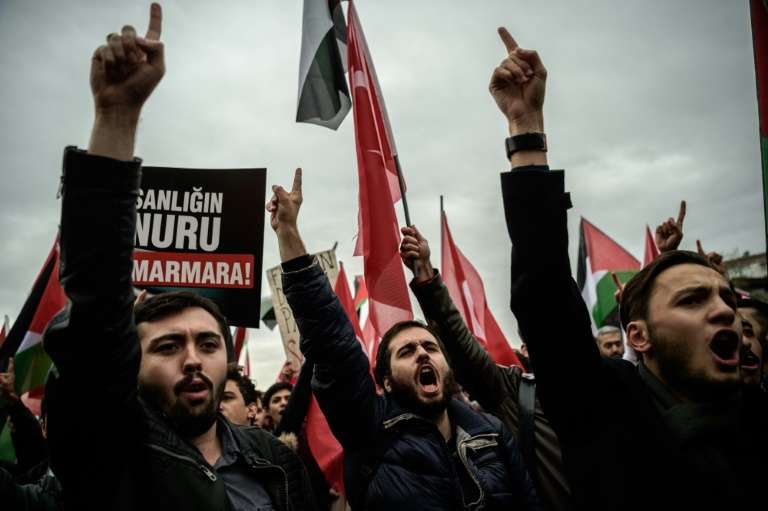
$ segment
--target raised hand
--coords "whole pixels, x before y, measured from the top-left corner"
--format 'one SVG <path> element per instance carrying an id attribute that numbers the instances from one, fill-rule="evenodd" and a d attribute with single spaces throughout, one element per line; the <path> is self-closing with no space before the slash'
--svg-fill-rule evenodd
<path id="1" fill-rule="evenodd" d="M 113 33 L 107 37 L 107 44 L 97 48 L 93 55 L 91 63 L 90 83 L 96 110 L 95 120 L 88 149 L 90 154 L 122 160 L 131 160 L 134 153 L 136 129 L 142 106 L 162 78 L 165 71 L 163 43 L 159 41 L 162 23 L 162 11 L 159 4 L 153 3 L 150 8 L 150 22 L 145 37 L 139 37 L 132 26 L 127 25 L 122 28 L 121 34 Z"/>
<path id="2" fill-rule="evenodd" d="M 160 81 L 165 71 L 163 44 L 160 40 L 162 21 L 162 11 L 159 4 L 153 3 L 150 8 L 150 16 L 149 27 L 144 38 L 137 35 L 135 29 L 129 25 L 124 26 L 120 34 L 112 33 L 107 36 L 107 44 L 101 46 L 95 50 L 92 59 L 90 82 L 97 111 L 109 110 L 116 108 L 137 114 L 143 104 Z"/>
<path id="3" fill-rule="evenodd" d="M 403 235 L 400 247 L 400 255 L 403 262 L 412 272 L 417 282 L 424 281 L 431 279 L 434 273 L 430 258 L 431 252 L 427 241 L 421 234 L 415 226 L 400 228 Z"/>
<path id="4" fill-rule="evenodd" d="M 701 240 L 696 240 L 697 252 L 708 259 L 718 272 L 725 276 L 727 272 L 722 255 L 716 252 L 705 252 L 700 241 Z"/>
<path id="5" fill-rule="evenodd" d="M 611 271 L 610 274 L 613 282 L 617 289 L 614 293 L 614 298 L 616 302 L 620 304 L 622 295 L 624 289 L 624 285 L 623 285 L 618 277 L 615 272 Z"/>
<path id="6" fill-rule="evenodd" d="M 7 368 L 7 372 L 0 373 L 0 396 L 7 402 L 12 404 L 19 400 L 15 390 L 15 382 L 14 361 L 13 357 L 10 357 Z"/>
<path id="7" fill-rule="evenodd" d="M 660 252 L 664 252 L 676 250 L 682 241 L 683 235 L 683 224 L 686 213 L 686 203 L 683 199 L 681 202 L 677 220 L 675 220 L 671 217 L 656 228 L 655 237 L 656 244 Z"/>
<path id="8" fill-rule="evenodd" d="M 543 107 L 547 72 L 537 52 L 520 48 L 506 28 L 500 27 L 498 32 L 506 48 L 507 55 L 493 72 L 489 86 L 489 90 L 499 108 L 508 120 L 511 134 L 519 134 L 529 132 L 543 132 Z"/>
<path id="9" fill-rule="evenodd" d="M 300 207 L 303 201 L 302 188 L 302 168 L 296 168 L 292 188 L 290 192 L 278 185 L 272 185 L 273 196 L 266 204 L 266 210 L 270 215 L 270 224 L 277 235 L 281 259 L 284 262 L 306 254 L 306 250 L 300 237 L 297 225 L 297 220 Z"/>
<path id="10" fill-rule="evenodd" d="M 302 168 L 297 168 L 295 172 L 292 188 L 290 192 L 286 191 L 282 186 L 276 185 L 272 186 L 273 195 L 266 205 L 266 209 L 270 214 L 270 222 L 272 227 L 276 232 L 282 228 L 296 228 L 299 209 L 303 200 L 302 193 Z"/>

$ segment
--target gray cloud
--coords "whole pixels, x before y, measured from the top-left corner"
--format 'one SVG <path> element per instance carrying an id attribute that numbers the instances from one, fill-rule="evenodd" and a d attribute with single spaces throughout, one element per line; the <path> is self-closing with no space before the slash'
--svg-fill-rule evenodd
<path id="1" fill-rule="evenodd" d="M 538 48 L 549 71 L 546 122 L 552 166 L 567 169 L 567 183 L 575 203 L 570 218 L 572 254 L 575 250 L 578 216 L 584 215 L 641 258 L 644 228 L 675 214 L 680 198 L 690 202 L 684 246 L 691 248 L 699 237 L 708 249 L 764 251 L 764 240 L 757 119 L 750 27 L 746 2 L 692 1 L 667 2 L 553 1 L 528 2 L 497 0 L 470 2 L 426 0 L 419 2 L 358 0 L 357 5 L 381 81 L 408 184 L 412 218 L 432 242 L 435 261 L 439 261 L 438 195 L 444 194 L 454 238 L 485 279 L 489 302 L 507 336 L 516 339 L 514 320 L 508 311 L 509 251 L 498 186 L 498 172 L 506 168 L 503 148 L 505 125 L 486 89 L 491 70 L 505 55 L 494 28 L 506 24 L 523 46 Z M 289 183 L 295 166 L 305 168 L 305 201 L 301 225 L 309 249 L 321 250 L 336 242 L 350 274 L 362 272 L 362 261 L 351 257 L 356 230 L 357 174 L 351 115 L 336 132 L 294 123 L 301 22 L 301 2 L 240 0 L 223 3 L 177 0 L 164 2 L 168 74 L 143 111 L 137 152 L 148 164 L 197 167 L 268 167 L 270 183 Z M 0 93 L 5 125 L 0 143 L 0 161 L 5 177 L 0 195 L 0 234 L 4 251 L 0 263 L 0 313 L 16 315 L 54 237 L 58 213 L 55 197 L 62 150 L 66 144 L 86 145 L 93 116 L 87 77 L 90 55 L 106 34 L 129 22 L 144 30 L 148 2 L 91 1 L 71 2 L 7 0 L 0 4 L 0 67 L 4 70 Z M 282 349 L 276 333 L 263 330 L 252 336 L 257 379 L 263 387 L 273 380 L 282 362 Z M 267 225 L 264 267 L 278 264 L 276 245 Z"/>

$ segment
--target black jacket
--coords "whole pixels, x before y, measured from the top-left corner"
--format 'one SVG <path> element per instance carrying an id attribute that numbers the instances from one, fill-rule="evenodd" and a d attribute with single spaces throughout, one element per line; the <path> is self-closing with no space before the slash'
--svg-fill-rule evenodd
<path id="1" fill-rule="evenodd" d="M 589 312 L 571 275 L 566 218 L 571 199 L 564 191 L 564 172 L 532 169 L 519 169 L 502 174 L 501 180 L 507 226 L 513 246 L 511 273 L 511 308 L 516 317 L 536 372 L 541 403 L 560 440 L 564 463 L 574 498 L 580 509 L 646 510 L 651 509 L 757 509 L 764 476 L 761 466 L 766 458 L 766 442 L 762 441 L 767 427 L 764 404 L 744 402 L 733 418 L 741 424 L 741 430 L 731 431 L 717 440 L 728 453 L 728 464 L 701 463 L 701 454 L 711 446 L 692 438 L 689 443 L 677 440 L 653 402 L 649 386 L 631 363 L 601 358 L 592 335 Z"/>
<path id="2" fill-rule="evenodd" d="M 44 346 L 56 365 L 60 376 L 49 396 L 48 435 L 52 467 L 62 485 L 64 502 L 68 509 L 173 509 L 226 510 L 229 506 L 223 482 L 194 447 L 176 434 L 164 415 L 138 398 L 136 389 L 140 358 L 139 344 L 132 311 L 133 293 L 131 284 L 132 254 L 136 222 L 136 203 L 140 180 L 140 161 L 122 162 L 69 148 L 65 151 L 62 183 L 61 254 L 60 279 L 69 300 L 65 310 L 50 323 L 44 335 Z M 270 434 L 255 428 L 236 428 L 219 415 L 218 427 L 230 429 L 253 475 L 269 493 L 276 510 L 313 510 L 306 472 L 295 454 Z"/>
<path id="3" fill-rule="evenodd" d="M 301 348 L 306 357 L 314 361 L 315 369 L 312 388 L 334 434 L 345 450 L 345 486 L 353 509 L 389 510 L 512 509 L 538 509 L 538 501 L 516 445 L 509 431 L 495 417 L 477 412 L 456 400 L 451 400 L 448 411 L 455 432 L 454 439 L 462 473 L 456 469 L 451 450 L 434 424 L 402 408 L 390 397 L 377 395 L 369 371 L 369 363 L 342 307 L 319 266 L 314 264 L 301 270 L 283 272 L 283 288 L 302 335 Z M 462 481 L 471 480 L 471 490 L 462 496 Z"/>

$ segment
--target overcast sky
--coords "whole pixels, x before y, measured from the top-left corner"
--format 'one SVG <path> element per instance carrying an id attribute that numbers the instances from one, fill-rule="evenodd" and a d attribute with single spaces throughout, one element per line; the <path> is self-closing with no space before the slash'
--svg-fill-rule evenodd
<path id="1" fill-rule="evenodd" d="M 571 253 L 576 254 L 578 217 L 585 216 L 641 259 L 645 224 L 653 226 L 676 213 L 680 199 L 689 201 L 683 248 L 694 248 L 699 237 L 707 250 L 764 252 L 765 246 L 753 56 L 748 1 L 559 1 L 357 0 L 357 7 L 381 82 L 408 186 L 412 219 L 432 243 L 433 259 L 439 265 L 439 194 L 445 195 L 446 209 L 455 240 L 483 276 L 490 305 L 509 338 L 517 344 L 515 324 L 508 309 L 509 245 L 503 218 L 498 175 L 507 165 L 504 152 L 505 122 L 486 89 L 491 72 L 505 55 L 495 27 L 506 24 L 521 46 L 538 50 L 549 72 L 545 112 L 551 166 L 564 169 L 575 207 L 570 211 Z M 304 167 L 304 203 L 299 224 L 309 250 L 322 250 L 339 241 L 338 254 L 352 275 L 362 271 L 362 259 L 352 257 L 357 216 L 357 171 L 351 114 L 337 132 L 295 121 L 302 4 L 300 0 L 230 0 L 226 2 L 168 0 L 163 3 L 167 74 L 144 108 L 136 153 L 149 165 L 212 168 L 267 167 L 269 183 L 289 184 L 295 166 Z M 0 191 L 0 313 L 16 317 L 54 238 L 60 207 L 55 197 L 64 145 L 86 147 L 93 118 L 88 78 L 90 55 L 108 34 L 130 23 L 145 31 L 149 2 L 0 0 L 0 102 L 3 124 L 0 151 L 3 185 Z M 250 335 L 255 374 L 260 388 L 272 383 L 284 357 L 278 333 L 263 329 Z M 279 262 L 275 238 L 267 224 L 264 252 L 265 269 Z M 255 197 L 254 208 L 262 208 L 265 198 Z"/>

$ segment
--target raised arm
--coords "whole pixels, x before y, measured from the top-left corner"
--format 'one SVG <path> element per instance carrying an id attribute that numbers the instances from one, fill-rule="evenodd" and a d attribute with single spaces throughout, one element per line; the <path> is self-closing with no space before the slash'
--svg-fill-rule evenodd
<path id="1" fill-rule="evenodd" d="M 301 349 L 306 358 L 316 364 L 311 387 L 335 436 L 344 447 L 364 445 L 377 427 L 381 402 L 377 397 L 374 385 L 369 373 L 369 364 L 345 311 L 332 289 L 327 277 L 307 253 L 297 227 L 297 217 L 302 200 L 301 169 L 297 169 L 293 186 L 290 192 L 279 186 L 273 186 L 273 195 L 266 207 L 271 216 L 271 224 L 277 236 L 283 271 L 283 289 L 301 333 Z"/>
<path id="2" fill-rule="evenodd" d="M 119 34 L 110 34 L 107 43 L 96 50 L 91 62 L 91 83 L 96 115 L 88 153 L 71 147 L 65 151 L 62 184 L 62 208 L 60 228 L 61 261 L 60 279 L 68 299 L 66 309 L 51 321 L 42 340 L 60 375 L 54 396 L 49 395 L 48 437 L 53 468 L 75 508 L 78 498 L 97 500 L 111 494 L 117 479 L 105 475 L 119 473 L 115 465 L 125 459 L 118 451 L 130 448 L 137 426 L 131 422 L 140 358 L 139 346 L 132 311 L 134 299 L 131 282 L 132 258 L 136 221 L 136 204 L 140 182 L 140 161 L 133 158 L 136 127 L 142 106 L 164 73 L 163 47 L 159 40 L 161 17 L 160 5 L 152 4 L 147 37 L 138 37 L 132 27 L 124 26 Z M 82 459 L 89 459 L 90 474 L 104 474 L 95 482 L 82 474 Z M 83 395 L 91 402 L 100 403 L 97 410 L 84 406 Z M 108 460 L 102 455 L 105 444 L 114 448 Z"/>
<path id="3" fill-rule="evenodd" d="M 546 144 L 536 144 L 535 136 L 525 149 L 511 155 L 512 171 L 502 173 L 501 180 L 507 228 L 513 245 L 511 268 L 511 308 L 517 319 L 522 336 L 526 341 L 537 378 L 537 387 L 543 408 L 563 441 L 578 434 L 594 435 L 593 421 L 600 415 L 600 398 L 591 399 L 585 404 L 584 393 L 595 394 L 601 374 L 601 359 L 592 336 L 589 312 L 571 275 L 568 251 L 567 212 L 571 202 L 564 190 L 564 175 L 562 171 L 550 171 L 546 164 Z M 491 78 L 490 91 L 508 123 L 512 138 L 528 134 L 543 134 L 543 107 L 547 72 L 537 52 L 520 48 L 506 29 L 500 28 L 499 33 L 508 53 Z"/>
<path id="4" fill-rule="evenodd" d="M 458 382 L 488 411 L 494 410 L 507 395 L 501 370 L 469 330 L 451 298 L 449 293 L 438 272 L 433 267 L 430 260 L 431 253 L 428 242 L 421 234 L 415 226 L 401 228 L 403 236 L 400 249 L 401 259 L 414 275 L 411 286 L 427 321 L 437 326 L 439 332 Z"/>

